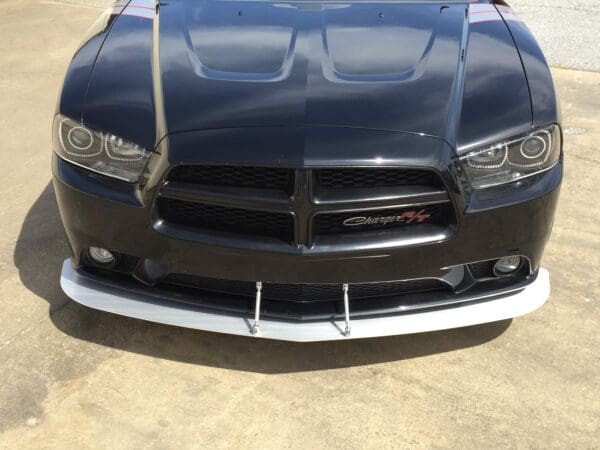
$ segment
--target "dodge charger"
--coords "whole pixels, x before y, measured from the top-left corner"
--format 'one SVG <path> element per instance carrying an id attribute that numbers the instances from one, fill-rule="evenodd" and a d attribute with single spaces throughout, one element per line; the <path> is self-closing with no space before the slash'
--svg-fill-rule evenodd
<path id="1" fill-rule="evenodd" d="M 531 32 L 504 1 L 422 0 L 119 0 L 94 23 L 69 64 L 53 121 L 53 184 L 72 255 L 62 266 L 61 287 L 70 298 L 88 307 L 154 322 L 209 331 L 295 341 L 335 340 L 433 331 L 509 319 L 531 312 L 545 303 L 550 294 L 549 273 L 539 265 L 551 231 L 562 175 L 562 136 L 556 96 L 548 65 Z"/>

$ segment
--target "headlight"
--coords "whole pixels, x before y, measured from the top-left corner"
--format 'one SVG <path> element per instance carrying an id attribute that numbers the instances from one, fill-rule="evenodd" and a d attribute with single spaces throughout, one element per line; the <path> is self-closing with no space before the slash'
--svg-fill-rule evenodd
<path id="1" fill-rule="evenodd" d="M 150 154 L 145 148 L 116 136 L 103 132 L 90 129 L 64 116 L 59 115 L 55 118 L 53 134 L 54 148 L 60 157 L 74 164 L 108 176 L 129 182 L 137 181 L 146 164 Z"/>
<path id="2" fill-rule="evenodd" d="M 512 182 L 530 176 L 548 169 L 554 165 L 560 157 L 561 141 L 559 128 L 555 125 L 536 131 L 530 134 L 517 137 L 465 153 L 459 157 L 460 166 L 468 184 L 475 189 L 479 189 Z"/>

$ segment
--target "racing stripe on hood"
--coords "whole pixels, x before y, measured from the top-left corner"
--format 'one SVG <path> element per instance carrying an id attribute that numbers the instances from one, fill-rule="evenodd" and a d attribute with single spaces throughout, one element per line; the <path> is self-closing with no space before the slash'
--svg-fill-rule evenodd
<path id="1" fill-rule="evenodd" d="M 521 20 L 510 7 L 490 4 L 475 3 L 469 5 L 469 23 L 472 24 L 484 22 L 508 20 L 512 21 L 521 22 Z"/>
<path id="2" fill-rule="evenodd" d="M 155 0 L 132 0 L 130 1 L 116 1 L 112 8 L 113 14 L 121 14 L 121 15 L 137 17 L 148 19 L 153 19 L 155 15 Z"/>
<path id="3" fill-rule="evenodd" d="M 515 12 L 511 8 L 507 6 L 497 5 L 496 7 L 497 9 L 500 13 L 505 21 L 522 22 L 522 21 Z"/>
<path id="4" fill-rule="evenodd" d="M 501 16 L 492 4 L 486 4 L 476 3 L 469 5 L 469 23 L 471 24 L 483 22 L 494 21 L 502 21 Z"/>

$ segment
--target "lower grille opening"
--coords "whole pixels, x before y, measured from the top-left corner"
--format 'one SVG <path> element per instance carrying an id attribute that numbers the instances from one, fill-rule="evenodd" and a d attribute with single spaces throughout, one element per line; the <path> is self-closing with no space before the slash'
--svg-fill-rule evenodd
<path id="1" fill-rule="evenodd" d="M 342 284 L 297 284 L 263 283 L 261 315 L 297 320 L 323 319 L 344 313 Z M 179 292 L 178 301 L 194 305 L 199 304 L 219 309 L 252 314 L 254 306 L 256 289 L 254 282 L 236 281 L 199 277 L 181 274 L 169 274 L 155 288 L 166 290 L 171 293 Z M 452 295 L 452 289 L 445 283 L 436 279 L 420 279 L 416 280 L 351 284 L 349 288 L 352 314 L 367 315 L 378 314 L 396 310 L 407 304 L 424 303 L 430 298 L 426 293 L 436 292 L 440 295 Z"/>
<path id="2" fill-rule="evenodd" d="M 342 284 L 299 284 L 263 283 L 262 292 L 262 298 L 290 302 L 314 302 L 342 299 Z M 353 300 L 364 298 L 370 298 L 445 289 L 449 286 L 445 282 L 435 279 L 420 279 L 414 280 L 365 283 L 350 284 L 350 293 Z M 170 274 L 162 280 L 162 283 L 186 286 L 206 291 L 216 292 L 224 294 L 249 297 L 254 299 L 256 292 L 256 286 L 254 282 L 236 281 L 202 277 L 180 274 Z"/>
<path id="3" fill-rule="evenodd" d="M 226 231 L 246 235 L 272 237 L 289 243 L 293 240 L 294 226 L 291 214 L 260 211 L 212 205 L 168 198 L 159 198 L 158 203 L 158 210 L 161 217 L 169 223 L 203 229 L 219 231 Z"/>

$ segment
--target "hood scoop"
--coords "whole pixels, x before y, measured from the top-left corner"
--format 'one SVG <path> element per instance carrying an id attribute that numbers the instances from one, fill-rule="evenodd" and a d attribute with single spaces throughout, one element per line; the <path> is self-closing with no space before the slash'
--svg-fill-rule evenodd
<path id="1" fill-rule="evenodd" d="M 417 67 L 424 65 L 424 61 L 434 41 L 434 28 L 441 15 L 425 14 L 418 24 L 414 23 L 412 16 L 404 14 L 401 7 L 373 8 L 369 5 L 327 7 L 322 4 L 307 4 L 292 8 L 285 4 L 269 4 L 256 7 L 251 3 L 228 9 L 229 14 L 223 14 L 223 7 L 217 2 L 212 2 L 202 9 L 203 13 L 187 16 L 185 20 L 186 41 L 190 54 L 191 63 L 198 75 L 208 78 L 252 81 L 280 79 L 292 66 L 298 32 L 318 38 L 320 45 L 311 50 L 318 54 L 324 74 L 327 78 L 351 81 L 400 81 L 414 76 Z M 301 28 L 296 19 L 316 11 L 322 23 L 320 28 Z"/>
<path id="2" fill-rule="evenodd" d="M 200 76 L 213 79 L 247 81 L 272 81 L 281 78 L 286 69 L 290 70 L 295 53 L 294 49 L 297 32 L 289 14 L 279 14 L 281 9 L 289 13 L 288 8 L 269 4 L 256 6 L 252 3 L 235 2 L 228 7 L 218 0 L 206 3 L 193 14 L 185 17 L 184 31 L 190 59 L 196 73 Z"/>

